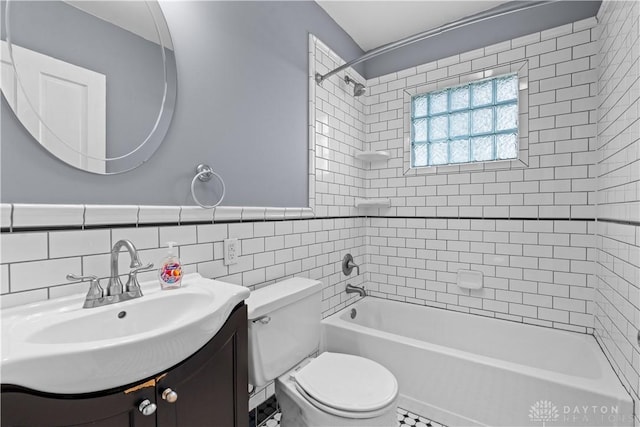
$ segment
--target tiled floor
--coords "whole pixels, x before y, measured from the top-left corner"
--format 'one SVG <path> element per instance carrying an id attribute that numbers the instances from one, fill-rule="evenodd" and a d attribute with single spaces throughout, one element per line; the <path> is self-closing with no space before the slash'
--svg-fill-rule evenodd
<path id="1" fill-rule="evenodd" d="M 401 408 L 397 408 L 397 415 L 399 423 L 398 426 L 401 427 L 409 426 L 422 427 L 446 427 L 444 425 L 407 411 Z"/>
<path id="2" fill-rule="evenodd" d="M 249 413 L 249 427 L 253 427 L 266 426 L 268 421 L 272 425 L 279 426 L 280 415 L 276 397 L 272 396 Z M 272 420 L 277 414 L 277 419 L 276 424 L 273 424 Z"/>
<path id="3" fill-rule="evenodd" d="M 277 403 L 274 396 L 262 404 L 250 413 L 250 427 L 280 427 L 280 423 L 281 413 L 277 407 Z M 398 427 L 447 427 L 443 425 L 407 411 L 398 407 L 397 411 Z"/>

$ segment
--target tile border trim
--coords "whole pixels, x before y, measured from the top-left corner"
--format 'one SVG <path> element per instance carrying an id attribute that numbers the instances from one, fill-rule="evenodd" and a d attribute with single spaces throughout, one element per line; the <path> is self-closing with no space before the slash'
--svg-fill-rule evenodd
<path id="1" fill-rule="evenodd" d="M 632 221 L 621 221 L 613 219 L 554 217 L 517 217 L 431 216 L 396 216 L 374 215 L 316 216 L 311 208 L 277 207 L 218 207 L 210 211 L 202 209 L 202 213 L 194 212 L 193 206 L 74 205 L 6 204 L 1 204 L 2 209 L 13 213 L 8 218 L 4 218 L 0 228 L 2 232 L 50 230 L 83 230 L 108 228 L 141 227 L 233 223 L 248 223 L 274 221 L 314 219 L 343 219 L 366 218 L 402 219 L 453 220 L 508 220 L 531 221 L 572 221 L 603 222 L 627 225 L 640 226 L 640 222 Z M 87 216 L 88 209 L 94 209 L 98 207 L 115 212 L 121 208 L 127 215 L 119 215 L 111 220 L 96 221 Z M 135 209 L 136 215 L 131 214 Z"/>
<path id="2" fill-rule="evenodd" d="M 2 203 L 0 207 L 2 212 L 1 231 L 20 231 L 50 229 L 87 229 L 169 225 L 206 224 L 229 222 L 250 222 L 280 220 L 310 219 L 316 216 L 313 210 L 307 207 L 275 207 L 221 206 L 208 210 L 193 206 L 112 205 L 78 204 L 73 205 Z"/>

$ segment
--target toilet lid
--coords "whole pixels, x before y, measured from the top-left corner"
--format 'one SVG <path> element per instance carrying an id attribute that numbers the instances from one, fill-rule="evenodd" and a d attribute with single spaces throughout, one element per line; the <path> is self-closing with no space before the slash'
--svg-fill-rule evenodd
<path id="1" fill-rule="evenodd" d="M 384 408 L 394 401 L 398 393 L 398 384 L 393 374 L 383 366 L 371 360 L 359 356 L 337 353 L 324 352 L 295 374 L 295 382 L 309 397 L 325 406 L 342 411 L 353 412 L 369 412 Z"/>

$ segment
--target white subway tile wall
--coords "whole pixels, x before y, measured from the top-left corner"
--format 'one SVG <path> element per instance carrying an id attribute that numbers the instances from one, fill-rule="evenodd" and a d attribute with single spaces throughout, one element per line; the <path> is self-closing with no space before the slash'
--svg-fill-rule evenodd
<path id="1" fill-rule="evenodd" d="M 370 261 L 367 270 L 370 276 L 368 287 L 375 296 L 521 322 L 581 332 L 593 332 L 593 289 L 589 278 L 593 273 L 593 237 L 595 222 L 565 221 L 410 218 L 370 218 L 367 229 L 367 249 Z M 479 290 L 466 290 L 457 286 L 457 270 L 470 270 L 482 271 L 484 278 L 484 288 Z"/>
<path id="2" fill-rule="evenodd" d="M 419 216 L 529 218 L 595 218 L 595 194 L 596 80 L 595 17 L 581 22 L 546 31 L 542 42 L 540 33 L 502 43 L 369 80 L 370 95 L 366 99 L 366 150 L 385 150 L 392 154 L 388 163 L 375 163 L 366 169 L 366 198 L 391 198 L 391 208 L 379 212 L 386 216 Z M 500 162 L 407 170 L 407 119 L 404 104 L 405 93 L 420 93 L 474 79 L 488 77 L 487 70 L 496 75 L 512 72 L 515 65 L 528 71 L 522 81 L 528 85 L 528 94 L 520 99 L 521 146 L 526 148 L 524 163 Z"/>
<path id="3" fill-rule="evenodd" d="M 350 252 L 361 263 L 366 264 L 366 218 L 337 218 L 287 221 L 192 225 L 59 231 L 31 231 L 0 234 L 0 245 L 2 257 L 2 308 L 87 290 L 87 285 L 70 284 L 66 277 L 68 273 L 95 275 L 101 278 L 109 277 L 110 249 L 115 242 L 123 238 L 130 239 L 138 248 L 143 263 L 154 262 L 157 266 L 167 253 L 165 241 L 176 241 L 178 252 L 187 272 L 198 272 L 204 276 L 250 287 L 263 286 L 294 275 L 321 280 L 324 284 L 323 297 L 323 312 L 326 317 L 356 299 L 354 295 L 348 295 L 342 291 L 347 283 L 363 285 L 367 275 L 345 277 L 340 263 L 345 253 Z M 239 264 L 227 266 L 223 264 L 222 240 L 234 237 L 239 239 Z M 129 270 L 129 255 L 123 254 L 119 259 L 119 273 L 125 275 Z M 141 281 L 156 279 L 156 271 L 138 274 Z"/>
<path id="4" fill-rule="evenodd" d="M 597 100 L 599 108 L 598 129 L 598 171 L 597 212 L 598 218 L 615 220 L 623 223 L 597 222 L 597 274 L 595 298 L 595 334 L 621 380 L 634 399 L 636 410 L 636 425 L 640 425 L 640 347 L 637 336 L 640 324 L 640 204 L 640 3 L 634 2 L 604 1 L 598 15 L 600 33 L 598 37 L 599 55 L 599 89 Z"/>
<path id="5" fill-rule="evenodd" d="M 354 157 L 356 150 L 363 150 L 365 138 L 365 108 L 363 99 L 367 96 L 353 97 L 353 85 L 347 85 L 344 80 L 346 74 L 358 82 L 365 82 L 365 79 L 352 69 L 330 77 L 317 86 L 313 78 L 316 72 L 324 74 L 343 64 L 345 61 L 314 36 L 310 36 L 310 83 L 314 96 L 310 101 L 310 121 L 313 125 L 310 131 L 310 156 L 315 164 L 313 206 L 316 216 L 322 217 L 349 216 L 357 215 L 358 211 L 355 207 L 355 199 L 364 197 L 365 187 L 365 163 Z"/>

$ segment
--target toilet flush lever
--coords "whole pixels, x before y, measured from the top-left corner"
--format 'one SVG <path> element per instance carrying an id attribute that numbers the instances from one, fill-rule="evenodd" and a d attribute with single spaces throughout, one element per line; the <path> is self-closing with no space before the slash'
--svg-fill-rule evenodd
<path id="1" fill-rule="evenodd" d="M 252 320 L 252 323 L 268 324 L 271 320 L 272 319 L 268 316 L 266 315 L 264 316 L 259 317 L 256 319 Z"/>

